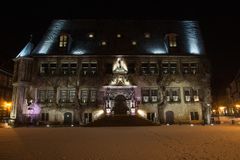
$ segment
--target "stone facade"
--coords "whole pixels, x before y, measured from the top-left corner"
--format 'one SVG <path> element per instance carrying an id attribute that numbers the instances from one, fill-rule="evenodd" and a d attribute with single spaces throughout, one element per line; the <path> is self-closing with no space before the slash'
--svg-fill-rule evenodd
<path id="1" fill-rule="evenodd" d="M 104 116 L 121 114 L 136 115 L 141 116 L 156 123 L 210 123 L 211 94 L 210 85 L 210 81 L 209 64 L 204 55 L 183 53 L 179 54 L 140 54 L 136 49 L 134 54 L 122 54 L 124 51 L 118 53 L 106 54 L 108 50 L 102 50 L 103 54 L 66 54 L 71 52 L 71 47 L 75 45 L 73 39 L 70 46 L 69 35 L 74 33 L 68 33 L 66 37 L 60 37 L 63 35 L 57 30 L 63 30 L 60 26 L 54 31 L 55 39 L 50 41 L 53 43 L 59 37 L 59 42 L 55 47 L 59 47 L 58 53 L 51 51 L 43 55 L 39 46 L 34 49 L 29 43 L 20 54 L 14 59 L 15 63 L 13 82 L 13 108 L 11 114 L 11 119 L 18 123 L 67 124 L 86 124 L 96 120 Z M 48 40 L 39 42 L 40 46 L 48 45 L 52 26 L 47 33 Z M 168 52 L 178 51 L 176 42 L 168 47 Z M 101 41 L 101 45 L 111 45 L 109 41 Z M 140 45 L 138 41 L 130 45 Z M 71 31 L 65 30 L 64 35 Z M 88 31 L 88 38 L 92 38 Z M 150 34 L 144 38 L 151 38 Z M 176 37 L 172 38 L 173 42 Z M 64 54 L 62 54 L 64 48 Z"/>

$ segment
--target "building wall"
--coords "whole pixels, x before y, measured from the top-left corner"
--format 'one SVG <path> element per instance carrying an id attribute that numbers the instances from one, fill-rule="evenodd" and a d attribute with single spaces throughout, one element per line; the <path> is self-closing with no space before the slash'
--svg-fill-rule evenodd
<path id="1" fill-rule="evenodd" d="M 37 57 L 29 58 L 19 58 L 15 60 L 14 89 L 13 98 L 14 96 L 14 106 L 12 112 L 12 118 L 22 123 L 26 122 L 27 117 L 32 117 L 37 121 L 47 121 L 42 119 L 42 113 L 49 113 L 48 123 L 56 123 L 54 122 L 64 123 L 64 113 L 68 112 L 72 114 L 72 123 L 82 123 L 85 119 L 84 115 L 91 113 L 92 122 L 102 116 L 102 109 L 105 113 L 105 102 L 106 90 L 103 86 L 108 86 L 115 75 L 105 73 L 108 68 L 106 66 L 107 63 L 112 64 L 116 61 L 117 57 L 113 56 L 100 57 L 94 56 L 79 57 L 73 56 L 53 56 Z M 190 112 L 198 112 L 199 118 L 197 122 L 201 122 L 205 119 L 203 114 L 208 114 L 202 109 L 209 107 L 211 103 L 209 65 L 205 59 L 198 56 L 122 56 L 127 64 L 135 63 L 134 69 L 135 73 L 123 75 L 130 81 L 131 85 L 136 86 L 135 91 L 135 96 L 138 109 L 141 109 L 145 112 L 143 116 L 147 118 L 148 113 L 154 114 L 153 122 L 166 122 L 166 112 L 171 110 L 174 114 L 174 122 L 191 123 L 191 119 Z M 184 102 L 183 87 L 196 88 L 203 91 L 199 96 L 199 102 Z M 153 88 L 158 90 L 158 98 L 157 102 L 147 103 L 143 103 L 142 88 Z M 180 101 L 176 102 L 168 102 L 166 99 L 166 87 L 177 87 L 180 91 Z M 91 90 L 96 88 L 97 92 L 96 102 L 92 103 L 82 103 L 81 100 L 82 95 L 81 90 Z M 83 76 L 83 69 L 83 62 L 94 62 L 97 61 L 97 74 L 90 76 Z M 156 61 L 158 71 L 155 75 L 146 75 L 142 73 L 142 62 L 152 63 Z M 76 62 L 77 66 L 75 75 L 63 74 L 60 66 L 64 62 L 68 63 Z M 74 101 L 61 103 L 61 90 L 68 90 L 75 89 L 76 91 Z M 176 62 L 177 65 L 176 74 L 163 74 L 162 62 Z M 52 70 L 57 74 L 45 74 L 40 72 L 41 64 L 47 62 L 56 62 L 56 68 Z M 183 74 L 183 63 L 191 63 L 193 62 L 198 64 L 197 74 Z M 39 97 L 39 91 L 46 91 L 51 90 L 55 95 L 50 102 L 40 102 Z M 161 121 L 161 116 L 164 121 Z M 210 93 L 204 93 L 208 91 Z"/>

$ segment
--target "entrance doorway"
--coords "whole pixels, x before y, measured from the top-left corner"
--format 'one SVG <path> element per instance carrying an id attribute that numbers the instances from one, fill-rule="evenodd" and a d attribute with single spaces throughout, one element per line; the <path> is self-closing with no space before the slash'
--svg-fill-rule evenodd
<path id="1" fill-rule="evenodd" d="M 67 112 L 65 113 L 64 114 L 64 124 L 71 124 L 72 122 L 72 113 L 68 112 Z"/>
<path id="2" fill-rule="evenodd" d="M 174 113 L 171 111 L 167 111 L 166 114 L 166 123 L 171 124 L 175 123 L 174 122 Z"/>
<path id="3" fill-rule="evenodd" d="M 114 114 L 117 115 L 124 115 L 128 113 L 126 112 L 130 110 L 129 109 L 126 102 L 126 98 L 122 95 L 117 95 L 119 96 L 116 96 L 115 100 L 115 104 L 113 108 Z"/>

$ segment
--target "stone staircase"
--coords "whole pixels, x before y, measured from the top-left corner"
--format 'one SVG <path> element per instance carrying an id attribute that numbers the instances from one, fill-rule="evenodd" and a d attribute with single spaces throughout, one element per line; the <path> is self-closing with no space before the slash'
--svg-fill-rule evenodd
<path id="1" fill-rule="evenodd" d="M 151 121 L 145 119 L 138 116 L 122 115 L 115 115 L 113 116 L 104 116 L 104 117 L 86 125 L 84 126 L 89 127 L 99 127 L 116 126 L 156 126 L 159 124 L 154 123 Z"/>

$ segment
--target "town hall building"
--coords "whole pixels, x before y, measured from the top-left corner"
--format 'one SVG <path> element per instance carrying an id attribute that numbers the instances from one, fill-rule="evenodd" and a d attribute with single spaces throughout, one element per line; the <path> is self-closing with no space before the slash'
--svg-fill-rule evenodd
<path id="1" fill-rule="evenodd" d="M 13 93 L 13 105 L 10 117 L 12 122 L 22 124 L 30 123 L 39 124 L 80 124 L 85 125 L 109 116 L 133 116 L 142 118 L 157 124 L 189 123 L 210 123 L 211 96 L 210 81 L 210 66 L 206 56 L 198 23 L 194 21 L 172 21 L 150 20 L 93 20 L 54 20 L 39 43 L 35 45 L 30 40 L 14 60 Z"/>

